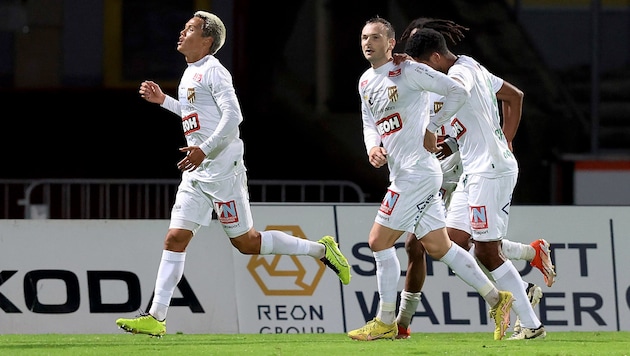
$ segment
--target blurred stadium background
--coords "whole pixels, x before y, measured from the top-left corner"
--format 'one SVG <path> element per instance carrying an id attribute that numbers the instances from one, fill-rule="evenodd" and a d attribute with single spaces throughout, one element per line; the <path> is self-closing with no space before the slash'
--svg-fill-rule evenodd
<path id="1" fill-rule="evenodd" d="M 367 19 L 378 14 L 394 23 L 398 37 L 409 22 L 419 16 L 447 18 L 471 28 L 465 40 L 451 50 L 476 57 L 491 70 L 525 91 L 523 119 L 514 146 L 522 170 L 514 197 L 514 205 L 575 204 L 574 175 L 577 162 L 603 162 L 630 172 L 630 127 L 630 1 L 464 1 L 435 1 L 431 3 L 405 0 L 374 1 L 297 0 L 286 2 L 243 0 L 150 1 L 130 0 L 0 0 L 0 95 L 4 107 L 0 127 L 0 179 L 177 179 L 178 148 L 184 144 L 179 121 L 170 113 L 138 98 L 137 87 L 144 78 L 157 81 L 172 96 L 186 62 L 175 49 L 179 30 L 196 9 L 206 9 L 222 17 L 228 29 L 227 44 L 216 56 L 231 70 L 245 116 L 241 129 L 246 146 L 246 162 L 251 180 L 344 180 L 358 184 L 369 202 L 379 201 L 387 184 L 387 170 L 374 170 L 367 162 L 362 140 L 357 79 L 368 66 L 359 49 L 360 30 Z M 624 185 L 613 187 L 623 192 L 630 189 Z"/>

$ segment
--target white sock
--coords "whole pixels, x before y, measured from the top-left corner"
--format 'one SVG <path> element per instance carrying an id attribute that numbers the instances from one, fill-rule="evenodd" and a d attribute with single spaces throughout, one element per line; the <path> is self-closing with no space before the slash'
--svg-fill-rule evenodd
<path id="1" fill-rule="evenodd" d="M 408 292 L 404 290 L 401 293 L 401 299 L 399 311 L 396 320 L 398 325 L 406 329 L 410 324 L 412 318 L 416 311 L 418 305 L 421 299 L 421 292 L 413 293 Z"/>
<path id="2" fill-rule="evenodd" d="M 490 306 L 494 306 L 499 300 L 498 290 L 490 280 L 483 272 L 475 260 L 470 254 L 455 243 L 451 243 L 451 246 L 445 255 L 440 260 L 449 266 L 457 276 L 473 288 L 487 301 Z"/>
<path id="3" fill-rule="evenodd" d="M 261 231 L 261 248 L 260 255 L 267 255 L 271 254 L 278 255 L 308 255 L 318 259 L 324 257 L 325 251 L 325 247 L 323 244 L 293 236 L 278 230 L 269 230 L 267 231 Z"/>
<path id="4" fill-rule="evenodd" d="M 524 260 L 531 261 L 535 256 L 535 249 L 529 245 L 511 241 L 506 239 L 502 239 L 501 249 L 506 258 L 513 260 Z"/>
<path id="5" fill-rule="evenodd" d="M 162 256 L 157 274 L 152 304 L 149 313 L 158 320 L 165 320 L 172 296 L 177 285 L 183 275 L 184 269 L 186 252 L 175 252 L 163 250 Z"/>
<path id="6" fill-rule="evenodd" d="M 399 261 L 394 247 L 373 253 L 376 263 L 376 269 L 377 283 L 380 300 L 380 305 L 377 317 L 385 324 L 390 324 L 394 323 L 396 315 L 395 316 L 397 293 L 397 287 L 401 270 Z"/>
<path id="7" fill-rule="evenodd" d="M 522 279 L 517 270 L 510 260 L 506 260 L 503 264 L 493 271 L 491 272 L 496 282 L 497 287 L 502 290 L 506 290 L 512 292 L 514 300 L 512 307 L 521 320 L 521 325 L 524 327 L 533 329 L 538 328 L 541 324 L 530 303 L 524 288 Z"/>

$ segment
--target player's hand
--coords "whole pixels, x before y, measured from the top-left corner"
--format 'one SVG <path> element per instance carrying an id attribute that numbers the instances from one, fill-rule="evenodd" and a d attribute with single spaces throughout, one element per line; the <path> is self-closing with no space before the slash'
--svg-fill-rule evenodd
<path id="1" fill-rule="evenodd" d="M 436 144 L 442 149 L 435 155 L 440 161 L 452 155 L 453 153 L 458 151 L 458 147 L 457 140 L 451 136 L 447 136 L 442 140 Z"/>
<path id="2" fill-rule="evenodd" d="M 379 168 L 387 164 L 387 151 L 382 147 L 373 147 L 370 151 L 368 156 L 370 164 L 372 164 L 375 168 Z"/>
<path id="3" fill-rule="evenodd" d="M 187 156 L 177 163 L 177 168 L 182 171 L 192 171 L 196 169 L 202 162 L 206 155 L 198 146 L 190 146 L 184 147 L 179 149 L 180 152 L 186 152 Z"/>
<path id="4" fill-rule="evenodd" d="M 424 148 L 431 153 L 436 153 L 440 152 L 442 148 L 437 146 L 437 134 L 428 130 L 425 130 L 425 132 L 423 144 Z"/>
<path id="5" fill-rule="evenodd" d="M 412 57 L 405 53 L 394 53 L 392 54 L 393 58 L 393 64 L 398 65 L 406 60 L 413 60 Z"/>
<path id="6" fill-rule="evenodd" d="M 139 91 L 140 96 L 149 102 L 158 104 L 162 104 L 165 99 L 165 95 L 162 91 L 158 84 L 152 81 L 143 81 L 140 86 Z"/>

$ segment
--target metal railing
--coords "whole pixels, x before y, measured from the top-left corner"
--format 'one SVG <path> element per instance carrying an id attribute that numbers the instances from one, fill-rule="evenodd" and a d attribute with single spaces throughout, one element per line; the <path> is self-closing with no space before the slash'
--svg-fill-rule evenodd
<path id="1" fill-rule="evenodd" d="M 0 219 L 162 219 L 169 218 L 179 179 L 49 179 L 27 180 L 0 180 Z M 330 180 L 249 180 L 250 202 L 304 203 L 325 202 L 354 202 L 361 203 L 365 202 L 365 195 L 358 185 L 350 181 Z"/>

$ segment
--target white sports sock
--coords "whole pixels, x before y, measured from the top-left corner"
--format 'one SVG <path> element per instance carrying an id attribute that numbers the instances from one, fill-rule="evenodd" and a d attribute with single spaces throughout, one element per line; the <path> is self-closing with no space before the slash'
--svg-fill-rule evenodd
<path id="1" fill-rule="evenodd" d="M 531 261 L 535 256 L 535 249 L 529 245 L 511 241 L 506 239 L 502 239 L 501 249 L 506 258 L 513 260 L 524 260 Z"/>
<path id="2" fill-rule="evenodd" d="M 268 230 L 266 231 L 261 231 L 261 248 L 260 255 L 267 255 L 271 254 L 278 255 L 308 255 L 318 259 L 324 257 L 325 251 L 325 247 L 323 244 L 293 236 L 278 230 Z"/>
<path id="3" fill-rule="evenodd" d="M 510 260 L 506 260 L 503 264 L 493 271 L 491 272 L 496 282 L 497 287 L 502 290 L 506 290 L 512 292 L 514 299 L 515 299 L 512 306 L 513 309 L 520 318 L 522 327 L 530 328 L 534 329 L 539 327 L 541 323 L 532 308 L 524 288 L 522 279 L 517 270 Z"/>
<path id="4" fill-rule="evenodd" d="M 449 266 L 458 277 L 471 286 L 487 301 L 490 306 L 494 306 L 499 300 L 498 291 L 488 277 L 483 272 L 473 257 L 465 250 L 455 243 L 451 243 L 451 246 L 445 255 L 440 260 Z"/>
<path id="5" fill-rule="evenodd" d="M 410 324 L 412 318 L 416 311 L 418 305 L 421 299 L 421 292 L 413 293 L 408 292 L 404 289 L 401 293 L 401 299 L 399 311 L 396 320 L 398 325 L 406 329 Z"/>
<path id="6" fill-rule="evenodd" d="M 157 274 L 152 304 L 149 313 L 158 320 L 165 320 L 172 296 L 177 285 L 183 275 L 184 269 L 186 252 L 176 252 L 163 250 L 162 256 Z"/>
<path id="7" fill-rule="evenodd" d="M 401 268 L 394 246 L 387 249 L 373 253 L 376 263 L 376 269 L 377 283 L 380 300 L 380 305 L 377 317 L 385 324 L 392 324 L 395 320 L 396 301 L 397 295 L 397 286 L 400 276 Z"/>

